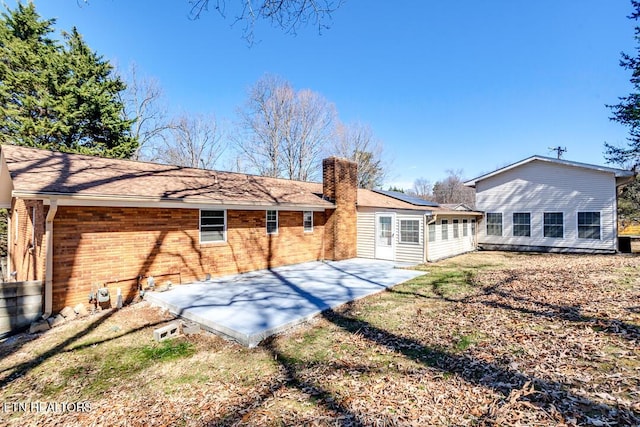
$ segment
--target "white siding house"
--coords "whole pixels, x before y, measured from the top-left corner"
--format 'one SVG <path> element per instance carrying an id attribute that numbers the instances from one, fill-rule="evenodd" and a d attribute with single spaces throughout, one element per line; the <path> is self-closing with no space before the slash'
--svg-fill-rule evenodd
<path id="1" fill-rule="evenodd" d="M 447 258 L 451 256 L 476 250 L 477 246 L 477 220 L 475 216 L 460 216 L 448 214 L 444 215 L 438 215 L 427 224 L 427 234 L 428 243 L 426 261 L 432 261 Z"/>
<path id="2" fill-rule="evenodd" d="M 485 212 L 482 224 L 478 230 L 478 246 L 484 249 L 495 249 L 572 252 L 615 252 L 617 248 L 617 187 L 633 180 L 634 173 L 629 171 L 538 156 L 534 156 L 464 183 L 476 189 L 476 209 Z"/>
<path id="3" fill-rule="evenodd" d="M 483 214 L 468 210 L 443 208 L 434 203 L 414 204 L 407 201 L 412 199 L 393 192 L 379 192 L 367 190 L 358 190 L 357 225 L 357 256 L 365 258 L 382 259 L 416 264 L 450 257 L 476 249 L 476 221 Z"/>

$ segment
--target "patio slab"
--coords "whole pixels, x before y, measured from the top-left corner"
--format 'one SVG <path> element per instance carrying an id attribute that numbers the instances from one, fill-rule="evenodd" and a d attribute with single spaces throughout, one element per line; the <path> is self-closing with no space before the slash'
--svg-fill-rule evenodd
<path id="1" fill-rule="evenodd" d="M 177 286 L 166 292 L 146 292 L 144 299 L 181 317 L 198 323 L 206 330 L 229 337 L 248 347 L 253 347 L 266 338 L 305 321 L 324 311 L 378 292 L 426 273 L 404 269 L 396 262 L 356 258 L 348 260 L 305 263 L 219 278 Z"/>

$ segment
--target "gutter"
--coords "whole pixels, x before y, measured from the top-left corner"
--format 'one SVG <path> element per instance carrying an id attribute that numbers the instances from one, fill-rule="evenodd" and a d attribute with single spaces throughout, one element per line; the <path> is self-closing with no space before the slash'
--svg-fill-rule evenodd
<path id="1" fill-rule="evenodd" d="M 166 208 L 209 209 L 216 207 L 223 209 L 248 210 L 263 210 L 267 209 L 282 210 L 308 210 L 320 212 L 326 209 L 335 209 L 335 204 L 320 200 L 320 204 L 308 203 L 297 203 L 272 201 L 237 201 L 231 202 L 219 199 L 206 199 L 198 198 L 178 199 L 158 197 L 102 195 L 82 195 L 51 192 L 13 191 L 11 196 L 18 198 L 44 200 L 46 205 L 48 200 L 58 199 L 60 206 L 95 206 L 118 207 L 145 207 Z"/>
<path id="2" fill-rule="evenodd" d="M 53 283 L 53 221 L 58 209 L 57 199 L 51 199 L 50 201 L 49 210 L 46 217 L 45 224 L 46 256 L 45 254 L 45 282 L 44 305 L 44 312 L 42 317 L 46 319 L 51 316 L 52 311 Z"/>
<path id="3" fill-rule="evenodd" d="M 423 238 L 424 240 L 424 263 L 428 262 L 428 242 L 429 244 L 428 235 L 428 226 L 431 224 L 435 223 L 437 220 L 437 214 L 432 214 L 434 215 L 425 215 L 425 229 Z M 432 220 L 427 220 L 430 216 Z"/>

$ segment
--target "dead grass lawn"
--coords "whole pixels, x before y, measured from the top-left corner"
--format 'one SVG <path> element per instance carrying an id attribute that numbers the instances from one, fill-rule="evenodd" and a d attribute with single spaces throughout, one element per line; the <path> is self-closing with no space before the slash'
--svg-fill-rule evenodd
<path id="1" fill-rule="evenodd" d="M 385 292 L 329 312 L 305 326 L 268 341 L 252 351 L 207 333 L 156 344 L 151 331 L 171 318 L 144 303 L 70 322 L 38 336 L 21 335 L 0 343 L 0 423 L 11 425 L 134 425 L 444 425 L 640 425 L 640 257 L 621 256 L 547 255 L 479 252 L 420 267 L 431 273 Z"/>

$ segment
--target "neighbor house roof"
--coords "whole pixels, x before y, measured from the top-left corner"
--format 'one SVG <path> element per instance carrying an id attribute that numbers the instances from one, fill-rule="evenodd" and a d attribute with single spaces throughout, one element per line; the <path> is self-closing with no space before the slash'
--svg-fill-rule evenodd
<path id="1" fill-rule="evenodd" d="M 208 205 L 268 206 L 317 209 L 334 208 L 333 204 L 322 198 L 322 184 L 264 177 L 244 174 L 182 167 L 57 152 L 9 145 L 1 145 L 0 203 L 5 204 L 11 201 L 11 196 L 38 198 L 58 197 L 63 199 L 150 202 L 177 202 Z"/>
<path id="2" fill-rule="evenodd" d="M 633 171 L 577 162 L 547 157 L 538 155 L 535 155 L 530 157 L 506 166 L 468 181 L 463 184 L 470 187 L 475 187 L 477 182 L 478 182 L 521 166 L 535 161 L 539 161 L 566 166 L 580 168 L 609 173 L 613 174 L 617 181 L 618 185 L 625 183 L 636 175 Z"/>

